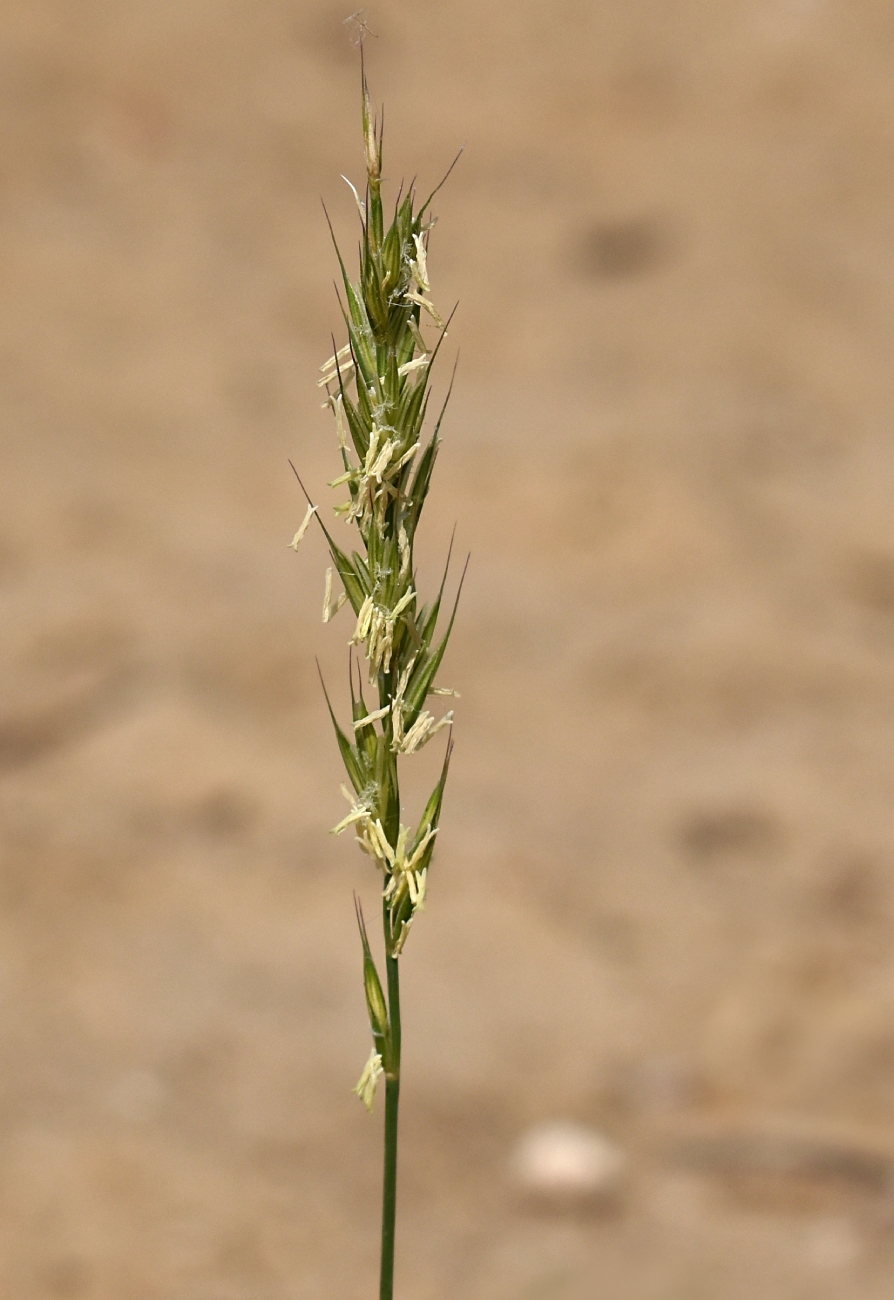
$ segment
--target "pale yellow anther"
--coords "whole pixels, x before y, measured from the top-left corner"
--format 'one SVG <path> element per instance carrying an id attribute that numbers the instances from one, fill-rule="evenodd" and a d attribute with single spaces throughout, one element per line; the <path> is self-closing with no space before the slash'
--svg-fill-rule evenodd
<path id="1" fill-rule="evenodd" d="M 366 471 L 369 478 L 374 479 L 380 482 L 389 466 L 394 452 L 399 444 L 396 439 L 388 439 Z"/>
<path id="2" fill-rule="evenodd" d="M 393 867 L 395 859 L 394 851 L 385 834 L 381 822 L 378 819 L 369 823 L 369 838 L 376 848 L 376 856 L 380 857 L 383 862 Z"/>
<path id="3" fill-rule="evenodd" d="M 384 1072 L 381 1055 L 373 1050 L 353 1091 L 363 1102 L 369 1112 L 373 1110 L 373 1104 L 378 1081 Z"/>
<path id="4" fill-rule="evenodd" d="M 346 344 L 342 348 L 338 349 L 334 355 L 327 359 L 319 368 L 320 372 L 323 373 L 328 370 L 336 368 L 336 364 L 345 360 L 351 356 L 351 344 Z"/>
<path id="5" fill-rule="evenodd" d="M 398 375 L 404 377 L 429 365 L 431 358 L 427 355 L 422 355 L 407 362 L 398 367 Z"/>
<path id="6" fill-rule="evenodd" d="M 406 294 L 406 299 L 417 304 L 427 311 L 439 328 L 445 328 L 445 322 L 434 306 L 427 298 L 422 295 L 409 290 Z"/>
<path id="7" fill-rule="evenodd" d="M 427 869 L 417 872 L 408 871 L 406 875 L 410 899 L 415 911 L 424 911 Z"/>
<path id="8" fill-rule="evenodd" d="M 324 589 L 324 596 L 322 620 L 326 625 L 338 612 L 347 600 L 347 594 L 343 591 L 339 594 L 333 606 L 332 595 L 333 570 L 331 566 L 327 568 Z"/>
<path id="9" fill-rule="evenodd" d="M 361 729 L 388 715 L 391 711 L 391 706 L 387 705 L 372 712 L 353 723 L 353 728 L 356 733 Z"/>
<path id="10" fill-rule="evenodd" d="M 414 874 L 417 886 L 417 894 L 416 911 L 424 911 L 427 882 L 427 867 L 421 871 Z"/>
<path id="11" fill-rule="evenodd" d="M 343 381 L 347 381 L 353 374 L 356 368 L 352 353 L 351 345 L 347 344 L 333 355 L 320 367 L 321 377 L 317 382 L 317 387 L 327 387 L 336 381 L 340 372 Z M 329 405 L 332 399 L 328 399 L 324 406 Z"/>
<path id="12" fill-rule="evenodd" d="M 395 619 L 403 612 L 416 597 L 415 589 L 409 588 L 396 604 L 391 613 L 392 618 Z"/>
<path id="13" fill-rule="evenodd" d="M 404 453 L 396 463 L 394 467 L 395 471 L 398 470 L 411 460 L 418 450 L 421 444 L 417 441 Z"/>
<path id="14" fill-rule="evenodd" d="M 366 638 L 368 634 L 374 606 L 371 594 L 365 598 L 358 612 L 356 626 L 354 634 L 351 640 L 351 644 L 361 644 Z"/>
<path id="15" fill-rule="evenodd" d="M 292 541 L 289 545 L 292 549 L 297 550 L 309 527 L 312 518 L 317 510 L 317 506 L 309 505 L 301 525 L 295 534 Z"/>
<path id="16" fill-rule="evenodd" d="M 435 735 L 445 727 L 451 725 L 453 721 L 453 710 L 447 712 L 441 719 L 436 721 L 433 715 L 423 710 L 406 733 L 401 735 L 399 742 L 396 734 L 392 747 L 394 751 L 409 755 L 417 751 Z"/>
<path id="17" fill-rule="evenodd" d="M 425 244 L 422 236 L 414 233 L 413 240 L 416 250 L 416 256 L 411 263 L 412 274 L 421 293 L 426 294 L 430 292 L 430 286 L 427 269 L 427 258 Z"/>
<path id="18" fill-rule="evenodd" d="M 360 824 L 361 832 L 365 832 L 371 817 L 371 809 L 363 800 L 357 798 L 342 784 L 340 788 L 347 801 L 351 804 L 351 811 L 336 826 L 331 829 L 330 834 L 340 834 L 351 825 Z"/>
<path id="19" fill-rule="evenodd" d="M 401 578 L 405 578 L 409 574 L 411 563 L 411 550 L 407 534 L 403 524 L 401 523 L 398 534 L 398 548 L 400 559 L 400 574 Z"/>
<path id="20" fill-rule="evenodd" d="M 398 957 L 402 951 L 406 941 L 413 918 L 411 917 L 406 921 L 402 922 L 399 935 L 393 946 L 391 956 Z"/>
<path id="21" fill-rule="evenodd" d="M 431 828 L 431 826 L 419 842 L 406 865 L 406 870 L 413 871 L 425 852 L 430 842 L 438 833 L 438 828 Z"/>

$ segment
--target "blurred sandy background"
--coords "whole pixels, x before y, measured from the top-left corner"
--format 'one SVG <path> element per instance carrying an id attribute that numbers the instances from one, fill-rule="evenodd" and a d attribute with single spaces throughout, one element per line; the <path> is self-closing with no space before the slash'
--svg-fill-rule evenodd
<path id="1" fill-rule="evenodd" d="M 882 0 L 698 0 L 489 5 L 382 0 L 369 10 L 372 90 L 387 108 L 386 174 L 434 184 L 463 142 L 464 157 L 439 198 L 430 258 L 435 300 L 462 303 L 449 342 L 462 358 L 426 535 L 432 579 L 454 522 L 473 563 L 444 680 L 461 691 L 454 766 L 429 907 L 407 946 L 400 1293 L 404 1300 L 867 1300 L 890 1296 L 894 1271 L 894 437 L 894 79 L 894 9 Z M 353 203 L 338 174 L 360 175 L 356 53 L 330 0 L 6 0 L 0 11 L 0 365 L 2 369 L 0 819 L 0 1293 L 15 1300 L 358 1300 L 376 1291 L 380 1127 L 349 1093 L 369 1050 L 350 890 L 376 894 L 370 867 L 326 830 L 343 814 L 339 771 L 312 660 L 341 692 L 348 621 L 321 628 L 322 548 L 286 549 L 303 510 L 286 458 L 293 457 L 321 496 L 336 463 L 332 430 L 313 383 L 338 321 L 321 195 L 351 249 Z M 526 1126 L 553 1117 L 592 1124 L 628 1153 L 628 1179 L 612 1208 L 530 1205 L 513 1190 L 506 1162 Z"/>

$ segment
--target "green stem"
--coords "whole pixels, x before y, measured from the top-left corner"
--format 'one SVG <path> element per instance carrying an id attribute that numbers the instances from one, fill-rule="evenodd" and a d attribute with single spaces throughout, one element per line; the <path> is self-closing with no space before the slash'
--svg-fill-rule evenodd
<path id="1" fill-rule="evenodd" d="M 398 1117 L 400 1081 L 401 1031 L 398 959 L 386 955 L 390 1032 L 390 1067 L 386 1074 L 383 1200 L 381 1246 L 380 1300 L 393 1300 L 396 1206 Z"/>

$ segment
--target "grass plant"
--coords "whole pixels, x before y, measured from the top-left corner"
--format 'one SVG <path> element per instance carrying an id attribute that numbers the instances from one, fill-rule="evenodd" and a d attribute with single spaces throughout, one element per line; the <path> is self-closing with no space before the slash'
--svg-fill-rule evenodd
<path id="1" fill-rule="evenodd" d="M 416 916 L 423 910 L 451 755 L 453 710 L 437 714 L 434 698 L 456 694 L 440 685 L 438 675 L 454 622 L 462 581 L 449 609 L 444 601 L 450 554 L 439 587 L 424 601 L 417 584 L 414 544 L 438 455 L 440 427 L 451 389 L 428 433 L 429 380 L 448 326 L 431 302 L 427 256 L 434 192 L 418 206 L 414 187 L 398 194 L 386 228 L 382 189 L 383 122 L 373 114 L 364 70 L 362 74 L 362 118 L 367 178 L 362 195 L 348 180 L 360 217 L 359 272 L 353 280 L 332 234 L 342 282 L 339 296 L 348 340 L 322 365 L 320 383 L 334 419 L 343 469 L 328 486 L 347 494 L 333 509 L 340 522 L 327 527 L 309 496 L 307 513 L 291 544 L 296 550 L 314 518 L 322 530 L 332 563 L 325 574 L 323 620 L 326 624 L 347 603 L 356 619 L 347 654 L 351 722 L 341 725 L 324 684 L 324 694 L 348 781 L 341 788 L 351 807 L 332 833 L 351 832 L 380 875 L 384 948 L 384 981 L 375 962 L 360 902 L 355 898 L 372 1050 L 354 1091 L 371 1112 L 378 1083 L 384 1077 L 385 1101 L 380 1300 L 393 1300 L 399 1104 L 401 1073 L 400 958 Z M 419 819 L 403 823 L 400 778 L 403 764 L 443 731 L 448 734 L 440 772 Z M 338 544 L 333 533 L 348 525 L 351 539 Z"/>

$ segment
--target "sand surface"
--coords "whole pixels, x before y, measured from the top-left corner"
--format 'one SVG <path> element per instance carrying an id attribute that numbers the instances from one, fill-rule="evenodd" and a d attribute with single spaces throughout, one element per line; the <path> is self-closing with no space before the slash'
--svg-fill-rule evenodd
<path id="1" fill-rule="evenodd" d="M 406 1007 L 399 1297 L 413 1300 L 883 1300 L 894 1276 L 894 235 L 894 10 L 882 0 L 771 0 L 485 5 L 384 0 L 369 11 L 372 90 L 387 106 L 386 175 L 433 185 L 464 143 L 467 147 L 438 205 L 429 261 L 436 301 L 461 304 L 447 344 L 461 360 L 424 542 L 423 576 L 433 583 L 452 529 L 473 559 L 445 677 L 458 690 L 456 752 L 429 904 L 403 957 Z M 355 1300 L 375 1294 L 380 1128 L 349 1092 L 368 1052 L 351 889 L 376 906 L 370 864 L 326 831 L 345 811 L 313 657 L 343 698 L 348 619 L 320 626 L 324 555 L 317 539 L 286 549 L 303 512 L 289 456 L 321 497 L 338 455 L 314 382 L 339 321 L 321 195 L 350 251 L 356 220 L 340 173 L 359 178 L 357 60 L 336 5 L 275 0 L 6 0 L 0 11 L 0 500 L 0 1292 L 12 1300 Z M 589 1123 L 628 1152 L 628 1177 L 612 1206 L 566 1207 L 525 1202 L 506 1173 L 519 1134 L 544 1118 Z"/>

